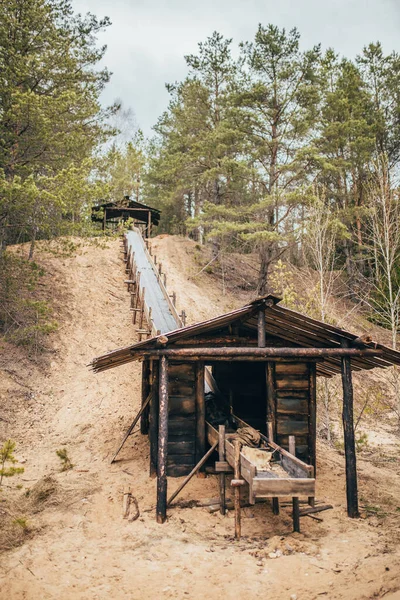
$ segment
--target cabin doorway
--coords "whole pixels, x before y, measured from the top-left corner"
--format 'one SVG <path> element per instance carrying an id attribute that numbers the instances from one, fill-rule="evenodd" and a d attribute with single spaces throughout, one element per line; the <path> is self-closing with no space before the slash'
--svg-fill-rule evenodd
<path id="1" fill-rule="evenodd" d="M 258 362 L 244 361 L 242 362 L 216 362 L 212 367 L 212 373 L 219 390 L 224 397 L 228 400 L 234 414 L 262 433 L 267 435 L 267 397 L 266 374 L 266 362 Z"/>

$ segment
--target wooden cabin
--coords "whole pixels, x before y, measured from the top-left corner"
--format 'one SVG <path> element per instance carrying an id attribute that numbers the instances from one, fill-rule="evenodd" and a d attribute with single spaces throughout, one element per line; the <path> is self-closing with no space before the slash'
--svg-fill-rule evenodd
<path id="1" fill-rule="evenodd" d="M 104 202 L 92 207 L 91 221 L 102 223 L 102 228 L 104 232 L 108 226 L 114 226 L 120 222 L 126 222 L 129 218 L 133 219 L 135 225 L 142 228 L 145 237 L 150 237 L 153 226 L 157 226 L 159 224 L 161 212 L 159 210 L 137 201 L 132 200 L 129 196 L 125 196 L 120 202 Z"/>
<path id="2" fill-rule="evenodd" d="M 343 417 L 345 441 L 348 516 L 358 515 L 355 444 L 353 422 L 353 396 L 351 372 L 400 364 L 400 353 L 379 344 L 368 344 L 356 335 L 279 306 L 280 299 L 270 295 L 258 299 L 239 309 L 210 320 L 154 337 L 95 359 L 92 364 L 95 371 L 101 371 L 135 360 L 142 360 L 142 405 L 147 407 L 141 418 L 141 431 L 150 437 L 150 471 L 158 476 L 158 518 L 162 523 L 166 514 L 167 477 L 177 477 L 188 474 L 205 454 L 207 447 L 208 397 L 213 394 L 236 417 L 258 430 L 269 440 L 285 450 L 289 449 L 289 436 L 295 436 L 297 458 L 316 468 L 316 380 L 317 376 L 330 377 L 341 372 L 343 384 Z"/>

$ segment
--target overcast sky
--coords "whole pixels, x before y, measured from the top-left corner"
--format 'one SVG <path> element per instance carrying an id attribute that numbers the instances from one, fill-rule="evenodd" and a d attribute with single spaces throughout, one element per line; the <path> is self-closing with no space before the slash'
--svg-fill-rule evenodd
<path id="1" fill-rule="evenodd" d="M 323 49 L 333 47 L 344 56 L 353 57 L 369 42 L 380 40 L 386 53 L 396 50 L 400 52 L 400 0 L 71 0 L 76 12 L 85 13 L 89 11 L 100 17 L 109 16 L 113 24 L 100 38 L 101 43 L 106 43 L 108 47 L 104 62 L 114 74 L 103 96 L 103 102 L 108 105 L 118 98 L 122 100 L 125 107 L 133 109 L 138 124 L 147 135 L 151 134 L 151 128 L 168 105 L 168 94 L 165 89 L 165 83 L 182 80 L 187 72 L 183 55 L 197 52 L 197 42 L 204 40 L 216 30 L 232 40 L 235 46 L 242 41 L 252 40 L 259 22 L 266 26 L 269 22 L 287 29 L 297 27 L 302 35 L 301 44 L 304 50 L 320 42 Z"/>

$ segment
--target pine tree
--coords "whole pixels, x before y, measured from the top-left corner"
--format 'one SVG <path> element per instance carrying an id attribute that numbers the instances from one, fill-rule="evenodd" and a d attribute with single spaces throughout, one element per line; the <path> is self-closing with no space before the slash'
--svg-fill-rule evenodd
<path id="1" fill-rule="evenodd" d="M 4 248 L 9 243 L 29 238 L 33 244 L 37 236 L 47 236 L 50 230 L 57 231 L 59 223 L 76 212 L 76 197 L 71 199 L 65 187 L 63 196 L 57 190 L 57 178 L 61 172 L 72 178 L 79 177 L 83 185 L 91 169 L 90 159 L 97 144 L 105 139 L 107 131 L 104 121 L 107 115 L 100 107 L 99 96 L 110 76 L 106 69 L 97 70 L 96 66 L 104 54 L 105 48 L 96 48 L 96 34 L 109 24 L 108 19 L 98 20 L 93 15 L 74 15 L 69 0 L 11 0 L 0 4 L 0 176 L 1 181 L 0 210 L 0 247 Z"/>

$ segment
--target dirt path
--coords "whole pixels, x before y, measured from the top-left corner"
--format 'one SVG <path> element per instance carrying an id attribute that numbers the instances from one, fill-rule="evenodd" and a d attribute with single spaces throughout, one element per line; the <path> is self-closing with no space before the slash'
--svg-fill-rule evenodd
<path id="1" fill-rule="evenodd" d="M 18 483 L 28 490 L 41 477 L 52 474 L 64 492 L 58 503 L 31 518 L 38 531 L 24 545 L 2 555 L 0 567 L 0 598 L 11 600 L 95 600 L 145 599 L 149 598 L 232 599 L 260 596 L 286 600 L 395 598 L 399 588 L 400 556 L 396 510 L 400 489 L 398 468 L 379 470 L 360 460 L 360 484 L 363 503 L 378 498 L 389 506 L 393 515 L 351 521 L 345 517 L 344 474 L 343 459 L 320 446 L 317 498 L 335 504 L 334 510 L 321 514 L 323 522 L 302 518 L 303 534 L 292 534 L 289 508 L 283 508 L 279 517 L 273 517 L 269 504 L 244 509 L 243 540 L 234 543 L 232 515 L 209 514 L 205 508 L 170 509 L 168 522 L 161 527 L 154 522 L 155 480 L 148 477 L 148 443 L 138 432 L 131 437 L 116 464 L 109 465 L 111 455 L 140 404 L 140 367 L 135 363 L 94 376 L 86 366 L 93 357 L 134 340 L 118 241 L 106 248 L 83 246 L 76 256 L 62 260 L 46 258 L 48 272 L 62 308 L 62 324 L 55 354 L 48 369 L 41 371 L 12 355 L 2 358 L 0 373 L 0 393 L 10 401 L 9 424 L 2 424 L 1 436 L 17 440 L 18 458 L 24 460 L 25 473 L 9 482 L 14 489 Z M 242 304 L 242 298 L 222 297 L 219 289 L 208 289 L 203 275 L 193 278 L 197 266 L 193 262 L 193 245 L 185 240 L 166 238 L 156 240 L 157 253 L 168 270 L 170 285 L 193 322 Z M 182 494 L 182 500 L 211 498 L 217 496 L 217 480 L 211 476 L 206 479 L 195 479 Z M 132 523 L 122 519 L 122 493 L 130 484 L 142 514 Z M 65 446 L 75 468 L 60 473 L 60 462 L 54 451 Z M 169 480 L 170 490 L 178 484 L 178 480 Z"/>

